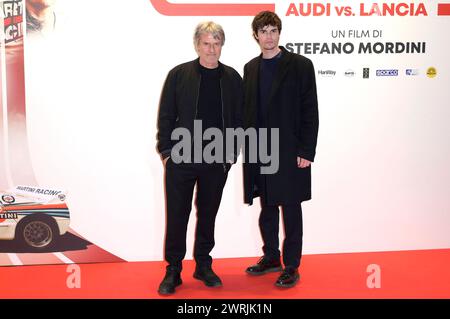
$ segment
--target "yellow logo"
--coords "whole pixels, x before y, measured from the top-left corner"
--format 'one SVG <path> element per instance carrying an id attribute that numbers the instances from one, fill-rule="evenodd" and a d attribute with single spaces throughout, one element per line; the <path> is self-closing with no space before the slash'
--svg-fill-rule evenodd
<path id="1" fill-rule="evenodd" d="M 427 69 L 427 73 L 426 73 L 429 78 L 433 78 L 436 77 L 437 73 L 436 69 L 434 67 L 430 67 Z"/>

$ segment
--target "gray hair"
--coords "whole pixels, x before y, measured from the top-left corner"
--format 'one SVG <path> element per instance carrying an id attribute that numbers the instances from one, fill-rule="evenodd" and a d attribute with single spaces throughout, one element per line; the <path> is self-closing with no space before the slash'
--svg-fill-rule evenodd
<path id="1" fill-rule="evenodd" d="M 194 37 L 194 45 L 197 46 L 200 40 L 200 38 L 201 34 L 208 33 L 212 34 L 213 38 L 221 41 L 221 45 L 223 46 L 225 41 L 225 34 L 221 25 L 214 23 L 216 22 L 210 21 L 206 21 L 208 22 L 202 22 L 198 24 L 195 30 Z"/>

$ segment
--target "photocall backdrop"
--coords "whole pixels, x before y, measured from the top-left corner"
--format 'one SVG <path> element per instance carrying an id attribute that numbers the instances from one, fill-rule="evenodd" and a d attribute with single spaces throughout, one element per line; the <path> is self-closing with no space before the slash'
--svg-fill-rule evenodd
<path id="1" fill-rule="evenodd" d="M 23 33 L 23 41 L 25 102 L 18 120 L 19 133 L 13 134 L 14 117 L 8 109 L 8 97 L 3 93 L 0 189 L 7 189 L 19 184 L 45 185 L 66 190 L 72 232 L 123 260 L 162 260 L 165 229 L 165 212 L 162 162 L 156 150 L 156 127 L 159 98 L 166 75 L 172 67 L 197 58 L 193 45 L 193 31 L 199 21 L 212 20 L 222 25 L 227 36 L 220 61 L 233 67 L 242 75 L 244 64 L 261 52 L 252 36 L 251 23 L 254 15 L 261 10 L 274 10 L 283 21 L 280 44 L 293 52 L 307 56 L 314 62 L 318 92 L 320 124 L 316 159 L 312 166 L 312 200 L 304 203 L 304 254 L 450 248 L 450 130 L 448 124 L 450 118 L 449 59 L 450 1 L 340 1 L 192 0 L 129 0 L 68 1 L 56 0 L 54 8 L 55 23 L 51 32 Z M 260 256 L 262 244 L 258 227 L 259 201 L 251 206 L 243 205 L 242 182 L 242 166 L 239 161 L 230 171 L 216 222 L 216 243 L 212 257 Z M 188 230 L 188 259 L 192 258 L 195 218 L 193 209 Z M 8 81 L 5 56 L 2 60 L 3 92 Z"/>

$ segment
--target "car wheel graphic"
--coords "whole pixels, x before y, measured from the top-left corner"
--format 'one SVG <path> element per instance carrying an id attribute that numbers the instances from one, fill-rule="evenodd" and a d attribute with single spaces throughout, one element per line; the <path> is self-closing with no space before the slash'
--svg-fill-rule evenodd
<path id="1" fill-rule="evenodd" d="M 39 251 L 50 247 L 54 244 L 57 233 L 53 220 L 39 219 L 30 219 L 25 221 L 19 225 L 18 231 L 19 238 L 23 245 L 23 246 L 31 248 L 36 251 Z"/>

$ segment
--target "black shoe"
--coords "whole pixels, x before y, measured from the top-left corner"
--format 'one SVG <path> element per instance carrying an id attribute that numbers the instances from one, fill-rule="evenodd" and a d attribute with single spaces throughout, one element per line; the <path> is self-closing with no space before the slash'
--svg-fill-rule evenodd
<path id="1" fill-rule="evenodd" d="M 246 269 L 246 273 L 256 276 L 261 275 L 272 272 L 278 272 L 282 270 L 281 263 L 279 259 L 268 259 L 268 258 L 264 256 L 259 259 L 256 265 L 251 266 Z"/>
<path id="2" fill-rule="evenodd" d="M 175 268 L 169 266 L 168 268 L 167 266 L 166 274 L 164 278 L 159 287 L 158 292 L 162 295 L 169 295 L 174 293 L 176 287 L 182 284 L 182 282 L 179 269 Z"/>
<path id="3" fill-rule="evenodd" d="M 283 272 L 279 277 L 275 283 L 276 287 L 289 288 L 293 287 L 296 285 L 300 278 L 300 276 L 297 268 L 286 268 Z"/>
<path id="4" fill-rule="evenodd" d="M 215 274 L 211 267 L 196 267 L 196 269 L 193 275 L 194 278 L 203 281 L 204 284 L 209 287 L 218 287 L 222 286 L 222 282 L 220 278 Z"/>

